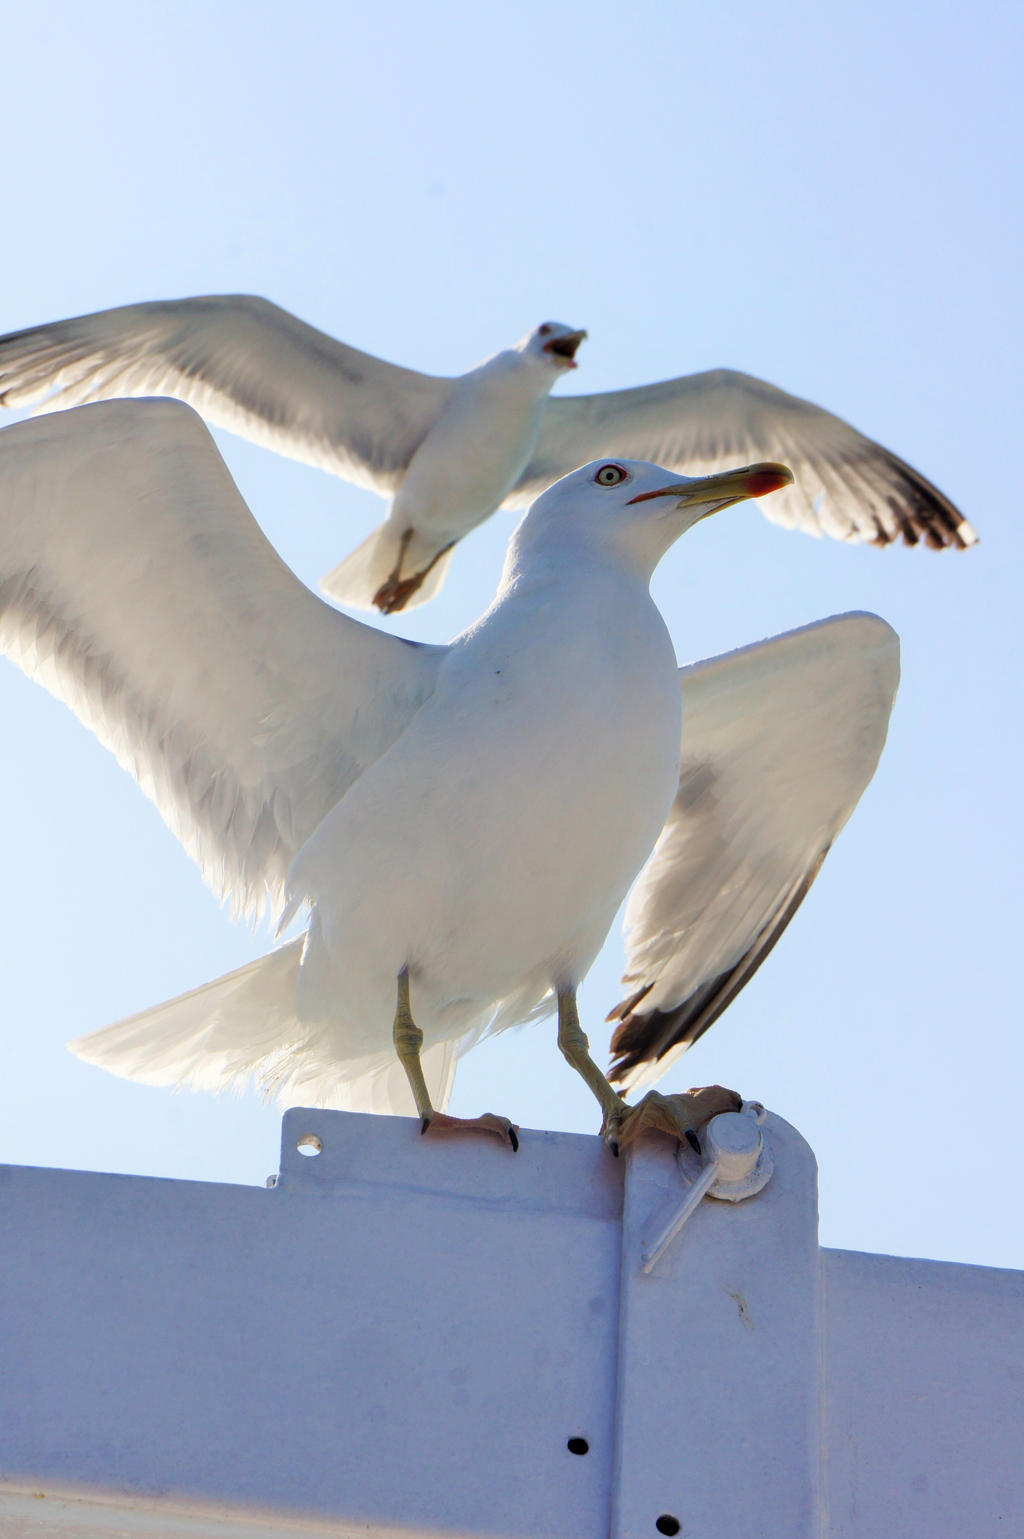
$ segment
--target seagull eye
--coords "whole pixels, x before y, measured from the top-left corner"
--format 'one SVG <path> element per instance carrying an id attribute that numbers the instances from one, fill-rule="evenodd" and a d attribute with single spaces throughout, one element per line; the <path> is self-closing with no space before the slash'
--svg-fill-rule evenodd
<path id="1" fill-rule="evenodd" d="M 551 334 L 552 327 L 549 323 L 544 323 L 539 328 L 539 335 L 545 337 Z"/>
<path id="2" fill-rule="evenodd" d="M 627 473 L 621 466 L 614 464 L 606 464 L 599 469 L 594 478 L 596 483 L 603 486 L 613 486 L 619 484 L 626 479 Z"/>

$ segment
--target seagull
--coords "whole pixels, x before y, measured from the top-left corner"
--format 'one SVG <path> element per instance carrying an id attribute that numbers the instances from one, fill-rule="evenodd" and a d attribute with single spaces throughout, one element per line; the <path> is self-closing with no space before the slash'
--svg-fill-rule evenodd
<path id="1" fill-rule="evenodd" d="M 627 997 L 616 1013 L 619 1079 L 651 1078 L 712 1023 L 776 942 L 876 768 L 898 680 L 898 640 L 880 618 L 847 614 L 682 670 L 648 584 L 660 557 L 701 517 L 788 484 L 788 469 L 769 462 L 692 479 L 646 462 L 604 459 L 570 473 L 536 501 L 512 538 L 495 600 L 450 646 L 419 645 L 373 628 L 319 600 L 283 563 L 258 528 L 200 418 L 185 404 L 158 400 L 98 403 L 0 432 L 0 650 L 71 708 L 137 779 L 215 890 L 239 914 L 269 914 L 282 930 L 303 914 L 305 931 L 240 969 L 71 1044 L 82 1059 L 149 1084 L 219 1089 L 251 1079 L 284 1101 L 416 1114 L 424 1131 L 483 1131 L 517 1148 L 517 1126 L 507 1117 L 452 1118 L 444 1112 L 458 1058 L 484 1035 L 557 1011 L 559 1048 L 600 1102 L 603 1137 L 616 1152 L 647 1127 L 685 1136 L 740 1098 L 721 1087 L 627 1104 L 591 1056 L 575 997 L 629 887 Z"/>
<path id="2" fill-rule="evenodd" d="M 572 369 L 586 332 L 550 321 L 459 378 L 435 377 L 389 363 L 335 340 L 258 296 L 210 296 L 130 305 L 0 336 L 0 403 L 51 410 L 119 396 L 170 395 L 188 402 L 212 423 L 390 497 L 388 517 L 322 581 L 324 592 L 346 606 L 392 613 L 425 602 L 440 589 L 456 542 L 500 507 L 525 508 L 549 485 L 596 455 L 651 459 L 691 475 L 716 471 L 745 458 L 784 459 L 794 470 L 794 483 L 766 505 L 767 517 L 784 526 L 852 542 L 965 549 L 978 540 L 969 523 L 946 497 L 909 465 L 824 409 L 741 372 L 718 369 L 615 392 L 548 399 L 553 385 Z"/>

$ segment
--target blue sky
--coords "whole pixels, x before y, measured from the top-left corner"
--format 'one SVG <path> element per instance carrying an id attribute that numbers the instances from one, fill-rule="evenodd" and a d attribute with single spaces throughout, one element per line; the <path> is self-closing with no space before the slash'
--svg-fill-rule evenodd
<path id="1" fill-rule="evenodd" d="M 548 316 L 589 328 L 574 389 L 612 388 L 717 365 L 741 367 L 838 411 L 921 468 L 964 508 L 983 540 L 969 555 L 851 549 L 777 531 L 748 507 L 700 525 L 665 560 L 654 585 L 683 661 L 853 607 L 877 610 L 902 633 L 905 675 L 880 771 L 790 930 L 757 978 L 662 1088 L 721 1080 L 763 1100 L 802 1130 L 820 1159 L 824 1243 L 1022 1267 L 1016 1188 L 1021 1040 L 1018 992 L 1021 731 L 1019 726 L 1021 234 L 1020 11 L 1012 4 L 812 6 L 521 3 L 514 7 L 233 3 L 215 4 L 54 6 L 5 18 L 4 277 L 0 331 L 133 300 L 228 291 L 260 292 L 358 347 L 431 372 L 458 373 Z M 66 1039 L 195 985 L 268 948 L 268 936 L 230 925 L 148 803 L 71 716 L 5 663 L 0 670 L 5 868 L 0 917 L 7 1067 L 0 1090 L 0 1160 L 255 1182 L 277 1167 L 278 1109 L 132 1086 L 77 1063 L 62 1047 Z M 221 435 L 222 450 L 254 512 L 294 569 L 312 584 L 380 518 L 381 503 L 344 483 Z M 596 1131 L 597 1110 L 540 1025 L 477 1049 L 460 1071 L 454 1110 L 507 1112 L 523 1125 Z M 500 515 L 468 540 L 442 599 L 391 627 L 433 641 L 454 635 L 490 600 L 512 519 Z M 600 1045 L 622 958 L 614 935 L 581 995 L 586 1023 Z"/>

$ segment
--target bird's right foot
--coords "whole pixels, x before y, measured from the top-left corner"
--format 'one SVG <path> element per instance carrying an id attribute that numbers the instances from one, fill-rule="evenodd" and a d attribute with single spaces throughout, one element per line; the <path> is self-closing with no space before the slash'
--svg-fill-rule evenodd
<path id="1" fill-rule="evenodd" d="M 715 1085 L 668 1096 L 652 1090 L 635 1106 L 625 1105 L 606 1115 L 602 1135 L 607 1146 L 617 1155 L 641 1134 L 647 1132 L 661 1132 L 679 1140 L 685 1139 L 700 1153 L 699 1133 L 713 1116 L 726 1111 L 738 1111 L 742 1105 L 742 1098 L 737 1092 Z"/>

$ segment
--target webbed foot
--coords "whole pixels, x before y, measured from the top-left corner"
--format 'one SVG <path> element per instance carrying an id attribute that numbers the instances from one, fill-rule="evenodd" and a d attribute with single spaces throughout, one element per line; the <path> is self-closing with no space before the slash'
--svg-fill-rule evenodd
<path id="1" fill-rule="evenodd" d="M 427 574 L 426 570 L 403 579 L 395 571 L 380 585 L 373 598 L 373 604 L 383 613 L 388 615 L 401 611 L 410 598 L 421 586 Z"/>
<path id="2" fill-rule="evenodd" d="M 421 1116 L 421 1135 L 430 1131 L 438 1133 L 477 1132 L 494 1136 L 510 1146 L 513 1152 L 518 1152 L 519 1144 L 518 1134 L 519 1130 L 509 1119 L 488 1113 L 475 1118 L 454 1117 L 432 1109 Z"/>
<path id="3" fill-rule="evenodd" d="M 661 1132 L 677 1139 L 685 1139 L 700 1153 L 699 1132 L 712 1118 L 722 1112 L 740 1110 L 743 1098 L 736 1092 L 715 1085 L 691 1090 L 685 1093 L 667 1096 L 652 1090 L 635 1106 L 623 1104 L 607 1113 L 602 1128 L 602 1137 L 614 1154 L 627 1147 L 641 1134 L 647 1132 Z"/>

